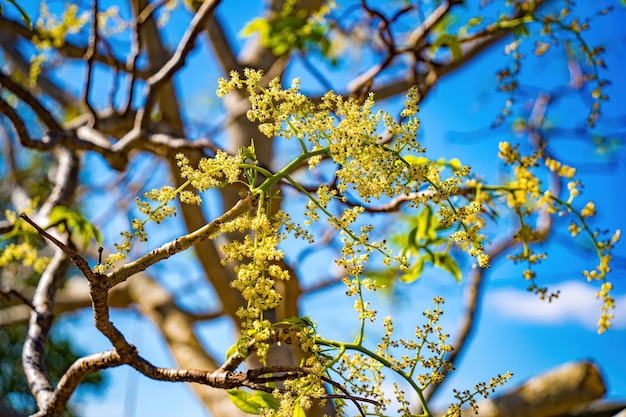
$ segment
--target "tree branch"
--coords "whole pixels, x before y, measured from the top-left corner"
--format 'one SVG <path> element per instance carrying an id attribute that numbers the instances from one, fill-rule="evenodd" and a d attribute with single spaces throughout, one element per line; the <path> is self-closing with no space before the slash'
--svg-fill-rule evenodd
<path id="1" fill-rule="evenodd" d="M 0 15 L 0 31 L 13 35 L 17 35 L 32 42 L 34 38 L 53 41 L 48 35 L 42 33 L 36 29 L 30 29 L 18 22 L 6 18 Z M 115 58 L 96 53 L 94 57 L 95 61 L 111 67 L 119 71 L 129 72 L 140 78 L 146 79 L 151 75 L 151 70 L 139 70 L 134 67 L 130 68 L 123 62 Z M 83 60 L 89 47 L 78 46 L 67 40 L 55 50 L 68 58 Z"/>
<path id="2" fill-rule="evenodd" d="M 6 88 L 27 104 L 35 113 L 38 117 L 50 130 L 57 131 L 63 130 L 61 126 L 53 116 L 51 112 L 44 107 L 31 93 L 19 84 L 13 81 L 10 77 L 0 70 L 0 86 Z"/>
<path id="3" fill-rule="evenodd" d="M 247 197 L 241 200 L 232 208 L 221 216 L 199 229 L 195 231 L 167 243 L 136 260 L 128 263 L 121 267 L 116 271 L 111 273 L 107 276 L 112 287 L 124 281 L 131 276 L 146 269 L 150 266 L 177 253 L 184 251 L 193 245 L 199 242 L 207 239 L 212 235 L 218 232 L 221 224 L 232 220 L 242 215 L 251 210 L 254 205 L 254 199 L 252 195 L 248 195 Z"/>
<path id="4" fill-rule="evenodd" d="M 153 75 L 148 78 L 147 82 L 145 95 L 146 97 L 144 105 L 137 113 L 135 125 L 136 128 L 143 128 L 147 127 L 151 111 L 156 102 L 157 96 L 161 88 L 172 79 L 175 73 L 183 67 L 186 58 L 193 48 L 197 37 L 206 25 L 214 10 L 221 0 L 207 0 L 202 5 L 198 11 L 194 16 L 187 30 L 183 36 L 173 56 Z"/>

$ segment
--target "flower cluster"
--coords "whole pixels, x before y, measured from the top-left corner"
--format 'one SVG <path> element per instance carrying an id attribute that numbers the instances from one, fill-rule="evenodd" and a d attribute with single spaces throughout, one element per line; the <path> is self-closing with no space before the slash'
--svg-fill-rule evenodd
<path id="1" fill-rule="evenodd" d="M 445 374 L 454 369 L 452 364 L 445 360 L 445 355 L 453 351 L 453 346 L 447 343 L 449 335 L 442 332 L 442 329 L 438 322 L 443 312 L 441 308 L 444 302 L 443 297 L 436 297 L 432 300 L 435 304 L 434 310 L 427 309 L 423 314 L 428 321 L 415 329 L 415 340 L 392 339 L 393 325 L 390 316 L 384 320 L 385 334 L 376 352 L 390 362 L 392 369 L 416 380 L 421 390 L 426 389 L 429 385 L 442 383 Z M 399 356 L 394 354 L 393 349 L 402 348 L 408 353 L 415 352 L 410 355 L 405 354 Z M 421 369 L 426 372 L 415 375 L 416 369 Z M 435 336 L 435 340 L 431 340 L 431 336 Z"/>
<path id="2" fill-rule="evenodd" d="M 230 155 L 220 150 L 219 149 L 213 158 L 203 158 L 199 161 L 197 170 L 191 167 L 188 158 L 182 154 L 177 154 L 177 162 L 181 172 L 182 177 L 189 180 L 191 185 L 199 191 L 202 192 L 212 188 L 220 188 L 226 185 L 235 183 L 240 180 L 241 170 L 241 166 L 244 161 L 244 155 L 242 151 L 234 155 Z M 200 200 L 190 195 L 189 198 L 195 202 Z"/>
<path id="3" fill-rule="evenodd" d="M 43 256 L 40 251 L 27 236 L 23 241 L 19 242 L 12 239 L 25 235 L 36 233 L 35 229 L 18 216 L 17 212 L 10 210 L 5 210 L 4 214 L 7 222 L 13 225 L 13 229 L 10 233 L 3 236 L 1 240 L 5 241 L 0 248 L 0 269 L 18 262 L 22 265 L 28 268 L 32 268 L 36 273 L 42 273 L 52 259 L 48 256 Z M 34 209 L 37 201 L 28 201 L 28 206 L 21 211 L 29 215 Z"/>
<path id="4" fill-rule="evenodd" d="M 31 244 L 26 242 L 20 243 L 10 243 L 3 247 L 0 254 L 0 268 L 5 267 L 14 262 L 19 262 L 26 267 L 32 267 L 36 273 L 41 274 L 44 270 L 50 261 L 50 257 L 41 256 L 38 249 Z"/>
<path id="5" fill-rule="evenodd" d="M 270 337 L 271 323 L 264 318 L 264 312 L 277 307 L 280 303 L 281 297 L 274 285 L 276 281 L 290 279 L 289 272 L 280 265 L 285 253 L 277 248 L 282 236 L 280 232 L 281 224 L 270 220 L 263 210 L 258 210 L 255 216 L 246 215 L 224 224 L 220 228 L 220 234 L 236 232 L 251 232 L 239 240 L 233 240 L 221 246 L 224 256 L 223 263 L 231 262 L 235 263 L 236 278 L 230 285 L 239 291 L 246 302 L 246 306 L 239 309 L 237 313 L 242 319 L 242 337 L 239 341 L 239 351 L 244 352 L 251 338 L 258 342 L 257 353 L 263 359 L 268 346 L 262 342 Z"/>
<path id="6" fill-rule="evenodd" d="M 478 406 L 475 398 L 480 395 L 484 398 L 488 398 L 489 394 L 494 392 L 497 387 L 501 386 L 509 380 L 514 375 L 510 372 L 508 372 L 503 375 L 498 375 L 496 378 L 492 378 L 488 383 L 482 382 L 475 385 L 473 391 L 468 390 L 460 391 L 454 390 L 454 396 L 457 398 L 458 402 L 451 404 L 447 412 L 444 417 L 460 417 L 462 414 L 462 406 L 467 403 L 474 414 L 478 414 L 479 412 Z"/>
<path id="7" fill-rule="evenodd" d="M 505 163 L 513 166 L 513 178 L 502 190 L 508 194 L 507 204 L 515 211 L 519 220 L 519 227 L 516 237 L 522 244 L 522 251 L 508 257 L 515 262 L 525 262 L 528 266 L 523 272 L 524 278 L 531 282 L 529 289 L 549 301 L 558 296 L 558 292 L 549 293 L 546 287 L 538 286 L 535 281 L 536 275 L 532 268 L 547 257 L 547 253 L 537 253 L 530 247 L 532 243 L 542 241 L 545 237 L 545 231 L 530 226 L 529 219 L 541 211 L 548 215 L 573 215 L 576 219 L 570 222 L 568 229 L 574 238 L 584 231 L 592 242 L 599 260 L 598 266 L 592 271 L 583 270 L 583 275 L 590 281 L 598 280 L 602 282 L 598 297 L 604 300 L 598 325 L 598 332 L 601 333 L 608 329 L 613 315 L 609 313 L 614 307 L 614 301 L 610 294 L 612 287 L 607 280 L 607 275 L 610 271 L 611 249 L 619 239 L 620 231 L 616 231 L 611 238 L 600 240 L 600 232 L 592 231 L 586 220 L 596 214 L 594 201 L 588 201 L 582 209 L 577 209 L 574 204 L 576 199 L 580 194 L 581 182 L 574 179 L 577 170 L 545 155 L 545 142 L 530 156 L 522 156 L 517 146 L 512 146 L 507 142 L 501 142 L 499 156 Z M 540 159 L 552 174 L 568 181 L 569 198 L 565 201 L 553 194 L 551 190 L 542 190 L 541 182 L 534 171 L 538 168 Z"/>

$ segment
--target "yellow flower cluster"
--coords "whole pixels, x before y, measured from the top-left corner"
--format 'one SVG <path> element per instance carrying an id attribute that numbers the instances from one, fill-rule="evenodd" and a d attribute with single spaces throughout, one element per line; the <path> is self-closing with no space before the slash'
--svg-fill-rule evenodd
<path id="1" fill-rule="evenodd" d="M 531 281 L 529 288 L 542 298 L 553 299 L 559 292 L 548 294 L 547 288 L 538 286 L 535 281 L 536 274 L 532 269 L 533 265 L 546 258 L 546 253 L 536 254 L 530 247 L 531 243 L 543 240 L 543 236 L 529 225 L 527 219 L 542 209 L 549 215 L 565 215 L 571 213 L 578 218 L 570 222 L 568 229 L 573 238 L 584 232 L 590 237 L 596 249 L 600 264 L 592 271 L 583 270 L 583 274 L 589 281 L 598 280 L 602 282 L 602 289 L 598 293 L 598 297 L 604 300 L 600 319 L 598 325 L 600 334 L 609 328 L 612 315 L 608 312 L 614 308 L 613 298 L 609 294 L 612 287 L 605 277 L 610 271 L 609 265 L 611 258 L 610 250 L 619 238 L 619 229 L 610 240 L 601 241 L 599 237 L 601 232 L 593 232 L 587 223 L 587 218 L 594 216 L 596 212 L 594 201 L 590 201 L 579 211 L 573 205 L 575 197 L 580 195 L 581 182 L 574 179 L 575 169 L 544 155 L 545 143 L 530 156 L 522 156 L 517 146 L 512 146 L 507 142 L 500 142 L 499 156 L 505 163 L 513 166 L 513 178 L 504 189 L 508 194 L 508 204 L 517 213 L 520 224 L 516 238 L 523 243 L 523 249 L 517 254 L 508 257 L 515 262 L 523 261 L 527 263 L 527 267 L 523 272 L 524 279 Z M 543 160 L 548 170 L 568 180 L 569 197 L 565 202 L 549 190 L 541 191 L 541 183 L 533 171 L 538 165 L 538 160 Z"/>
<path id="2" fill-rule="evenodd" d="M 250 339 L 254 339 L 258 342 L 257 353 L 260 357 L 264 355 L 268 346 L 262 343 L 270 337 L 271 323 L 263 318 L 264 312 L 277 307 L 280 302 L 281 297 L 274 287 L 275 282 L 279 280 L 288 280 L 290 276 L 288 271 L 282 268 L 279 264 L 285 254 L 277 248 L 282 236 L 280 232 L 281 223 L 273 222 L 262 211 L 258 211 L 255 216 L 246 215 L 224 224 L 220 228 L 220 234 L 234 232 L 252 232 L 252 235 L 247 234 L 240 240 L 234 240 L 222 246 L 224 256 L 223 263 L 235 262 L 236 279 L 231 283 L 232 287 L 240 291 L 247 304 L 236 313 L 242 318 L 242 336 L 238 345 L 241 352 L 245 350 Z"/>
<path id="3" fill-rule="evenodd" d="M 197 170 L 191 167 L 188 158 L 182 154 L 177 154 L 177 162 L 183 178 L 188 179 L 193 187 L 202 192 L 212 188 L 220 188 L 227 184 L 237 183 L 240 179 L 241 167 L 244 161 L 244 155 L 240 152 L 235 155 L 230 155 L 220 150 L 219 149 L 213 158 L 203 158 L 199 161 Z M 198 201 L 193 197 L 194 202 Z"/>
<path id="4" fill-rule="evenodd" d="M 44 270 L 50 261 L 50 257 L 42 256 L 39 252 L 39 250 L 30 243 L 26 242 L 20 243 L 10 243 L 3 247 L 0 256 L 0 268 L 5 267 L 14 262 L 19 262 L 26 267 L 32 267 L 35 272 L 41 274 Z"/>
<path id="5" fill-rule="evenodd" d="M 10 240 L 0 248 L 0 269 L 17 262 L 26 267 L 31 268 L 37 273 L 42 273 L 50 262 L 51 258 L 40 253 L 40 249 L 33 245 L 32 240 L 27 237 L 24 241 L 18 243 Z M 22 235 L 29 235 L 36 232 L 36 230 L 19 217 L 16 211 L 10 210 L 5 210 L 4 214 L 7 222 L 13 225 L 13 230 L 8 234 L 3 236 L 3 240 L 11 237 L 15 238 Z M 29 214 L 33 212 L 38 201 L 29 200 L 26 207 L 19 211 Z"/>
<path id="6" fill-rule="evenodd" d="M 490 379 L 489 383 L 482 382 L 475 385 L 473 391 L 467 390 L 461 391 L 453 390 L 454 394 L 458 401 L 457 403 L 451 404 L 447 412 L 443 417 L 461 417 L 461 409 L 462 405 L 468 403 L 474 414 L 479 414 L 479 410 L 477 404 L 476 397 L 480 396 L 484 398 L 488 397 L 490 393 L 494 392 L 496 388 L 503 385 L 513 376 L 513 372 L 508 372 L 503 375 L 499 375 L 495 378 Z"/>

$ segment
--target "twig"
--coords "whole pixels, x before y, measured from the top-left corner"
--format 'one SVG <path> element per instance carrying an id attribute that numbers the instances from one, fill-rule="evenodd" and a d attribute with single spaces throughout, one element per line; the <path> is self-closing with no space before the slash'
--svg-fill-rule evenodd
<path id="1" fill-rule="evenodd" d="M 19 84 L 13 81 L 10 77 L 0 70 L 0 85 L 5 88 L 6 88 L 27 104 L 35 113 L 38 117 L 50 130 L 57 131 L 62 131 L 63 129 L 61 125 L 56 120 L 52 115 L 52 113 L 48 110 L 27 90 Z"/>
<path id="2" fill-rule="evenodd" d="M 4 17 L 0 15 L 0 31 L 17 35 L 29 41 L 33 39 L 38 39 L 52 41 L 54 40 L 47 33 L 43 33 L 35 29 L 29 29 L 24 25 Z M 66 40 L 63 44 L 55 49 L 60 53 L 69 58 L 80 59 L 84 59 L 87 49 L 86 47 L 74 45 L 70 40 Z M 112 62 L 109 57 L 96 53 L 95 60 L 100 63 L 111 66 L 119 70 L 127 70 L 126 66 L 123 62 L 116 59 Z M 150 75 L 149 71 L 133 69 L 133 74 L 140 78 L 145 79 Z"/>
<path id="3" fill-rule="evenodd" d="M 29 307 L 34 311 L 35 309 L 31 301 L 15 289 L 10 289 L 6 290 L 4 289 L 0 289 L 0 294 L 8 300 L 10 300 L 12 296 L 13 297 L 18 298 L 21 302 Z"/>
<path id="4" fill-rule="evenodd" d="M 13 108 L 0 96 L 0 112 L 6 116 L 12 124 L 18 139 L 21 144 L 26 147 L 42 151 L 46 151 L 50 149 L 50 145 L 41 141 L 33 140 L 28 133 L 25 123 Z"/>
<path id="5" fill-rule="evenodd" d="M 86 260 L 75 251 L 42 228 L 27 215 L 22 212 L 19 216 L 38 231 L 37 232 L 51 242 L 65 253 L 70 260 L 87 278 L 91 277 L 95 279 L 98 278 L 89 266 Z"/>
<path id="6" fill-rule="evenodd" d="M 362 417 L 366 417 L 364 411 L 357 401 L 366 402 L 379 406 L 380 404 L 376 401 L 366 398 L 353 396 L 342 386 L 338 383 L 334 381 L 329 378 L 323 376 L 320 378 L 337 389 L 345 393 L 345 395 L 338 395 L 328 394 L 328 398 L 337 398 L 350 399 L 355 405 L 359 411 Z"/>
<path id="7" fill-rule="evenodd" d="M 94 125 L 97 119 L 97 115 L 95 110 L 92 106 L 89 99 L 89 94 L 91 89 L 93 74 L 93 70 L 98 42 L 98 0 L 93 0 L 91 12 L 92 18 L 92 23 L 91 32 L 89 38 L 87 51 L 85 55 L 85 59 L 87 62 L 87 70 L 85 83 L 85 87 L 83 91 L 83 96 L 82 100 L 91 114 Z"/>
<path id="8" fill-rule="evenodd" d="M 135 121 L 135 128 L 140 129 L 146 128 L 150 118 L 150 114 L 156 102 L 157 97 L 160 90 L 174 75 L 177 71 L 183 67 L 186 58 L 193 48 L 196 38 L 203 29 L 214 10 L 220 2 L 220 0 L 207 0 L 202 5 L 191 21 L 187 30 L 183 36 L 173 56 L 160 68 L 158 72 L 148 78 L 146 89 L 146 97 L 144 105 L 137 113 Z"/>

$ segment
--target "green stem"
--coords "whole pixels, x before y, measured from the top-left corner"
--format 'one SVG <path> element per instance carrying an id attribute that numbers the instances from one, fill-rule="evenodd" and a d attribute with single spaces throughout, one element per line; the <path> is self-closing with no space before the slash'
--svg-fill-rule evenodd
<path id="1" fill-rule="evenodd" d="M 162 201 L 158 206 L 147 215 L 147 217 L 143 220 L 142 225 L 145 225 L 152 216 L 155 213 L 160 209 L 166 205 L 167 205 L 169 201 Z M 180 192 L 184 190 L 184 188 L 191 184 L 191 179 L 188 179 L 174 191 L 174 195 L 178 195 Z"/>
<path id="2" fill-rule="evenodd" d="M 357 285 L 358 295 L 360 306 L 361 311 L 360 316 L 360 327 L 359 332 L 356 338 L 354 343 L 360 345 L 362 344 L 364 336 L 365 322 L 366 317 L 363 313 L 365 310 L 364 300 L 363 297 L 362 286 L 359 273 L 355 277 L 357 281 Z"/>
<path id="3" fill-rule="evenodd" d="M 292 131 L 298 140 L 302 150 L 303 154 L 307 153 L 308 151 L 305 144 L 302 139 L 298 136 L 299 131 L 292 123 L 287 116 L 286 121 L 289 127 Z M 271 106 L 272 110 L 278 113 L 278 109 L 274 106 L 273 100 L 269 100 L 270 108 Z M 256 86 L 265 94 L 269 96 L 268 92 L 265 88 L 260 85 Z"/>
<path id="4" fill-rule="evenodd" d="M 330 148 L 327 147 L 320 149 L 303 153 L 294 159 L 288 164 L 275 174 L 270 174 L 266 180 L 254 190 L 258 191 L 267 191 L 275 184 L 282 179 L 287 178 L 292 171 L 302 163 L 308 159 L 315 156 L 321 155 L 328 154 Z"/>
<path id="5" fill-rule="evenodd" d="M 339 348 L 341 352 L 345 352 L 347 350 L 351 350 L 359 352 L 370 357 L 400 376 L 413 388 L 416 393 L 424 411 L 421 417 L 431 417 L 432 415 L 428 407 L 422 390 L 412 378 L 407 374 L 396 369 L 393 364 L 383 357 L 359 344 L 353 343 L 347 343 L 329 340 L 320 337 L 316 337 L 315 343 L 319 345 Z"/>

